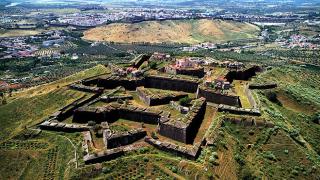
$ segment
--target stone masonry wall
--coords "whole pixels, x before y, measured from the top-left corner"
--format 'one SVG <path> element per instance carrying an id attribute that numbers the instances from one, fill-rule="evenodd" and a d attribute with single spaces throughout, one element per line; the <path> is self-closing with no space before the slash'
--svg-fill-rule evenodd
<path id="1" fill-rule="evenodd" d="M 240 107 L 240 100 L 238 96 L 225 95 L 217 93 L 214 92 L 214 91 L 206 89 L 204 89 L 200 87 L 197 92 L 197 98 L 202 97 L 206 98 L 207 101 L 210 102 L 217 104 L 224 104 L 232 106 Z"/>
<path id="2" fill-rule="evenodd" d="M 177 101 L 182 98 L 187 96 L 187 94 L 186 93 L 182 93 L 178 95 L 169 95 L 165 96 L 155 95 L 148 95 L 145 91 L 143 87 L 136 87 L 138 88 L 136 90 L 138 94 L 140 99 L 146 104 L 149 106 L 159 105 L 163 104 L 167 104 L 171 102 L 169 101 Z"/>
<path id="3" fill-rule="evenodd" d="M 136 141 L 141 139 L 147 135 L 146 131 L 142 129 L 137 129 L 133 130 L 126 132 L 119 133 L 113 134 L 109 137 L 108 137 L 106 141 L 107 141 L 107 148 L 109 149 L 118 147 L 130 144 Z"/>
<path id="4" fill-rule="evenodd" d="M 143 85 L 147 88 L 152 88 L 177 91 L 182 91 L 190 93 L 194 93 L 197 91 L 198 85 L 199 83 L 196 81 L 180 79 L 175 79 L 168 77 L 151 76 L 147 76 L 146 78 L 145 76 L 145 85 Z"/>

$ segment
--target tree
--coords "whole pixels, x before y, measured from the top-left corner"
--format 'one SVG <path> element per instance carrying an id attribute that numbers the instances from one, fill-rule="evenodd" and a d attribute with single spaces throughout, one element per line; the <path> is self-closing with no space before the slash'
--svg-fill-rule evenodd
<path id="1" fill-rule="evenodd" d="M 157 67 L 157 63 L 153 61 L 149 63 L 149 67 L 152 69 L 156 69 Z"/>

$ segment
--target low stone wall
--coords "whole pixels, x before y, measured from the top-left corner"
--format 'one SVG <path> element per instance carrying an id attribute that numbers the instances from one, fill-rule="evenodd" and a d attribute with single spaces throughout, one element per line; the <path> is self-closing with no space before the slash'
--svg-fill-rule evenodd
<path id="1" fill-rule="evenodd" d="M 84 159 L 85 164 L 100 163 L 100 162 L 109 161 L 116 158 L 120 157 L 120 156 L 124 155 L 125 152 L 124 152 L 123 148 L 116 148 L 114 149 L 107 150 L 94 154 L 89 154 L 85 156 L 84 156 L 83 160 Z"/>
<path id="2" fill-rule="evenodd" d="M 129 99 L 129 100 L 133 99 L 133 96 L 131 95 L 122 95 L 124 96 L 118 95 L 120 96 L 104 96 L 100 97 L 100 100 L 104 102 L 111 102 L 119 100 L 117 99 L 124 100 Z"/>
<path id="3" fill-rule="evenodd" d="M 130 144 L 136 141 L 141 139 L 147 135 L 146 131 L 142 129 L 134 129 L 136 130 L 131 130 L 127 132 L 118 133 L 114 134 L 111 134 L 111 136 L 107 137 L 106 142 L 107 140 L 107 148 L 109 149 L 118 147 Z"/>
<path id="4" fill-rule="evenodd" d="M 145 141 L 150 144 L 159 149 L 165 151 L 172 153 L 173 153 L 176 155 L 185 157 L 189 159 L 195 160 L 198 156 L 201 150 L 201 149 L 200 145 L 196 145 L 191 148 L 183 147 L 184 146 L 179 146 L 175 144 L 167 142 L 163 142 L 149 137 L 145 137 Z"/>
<path id="5" fill-rule="evenodd" d="M 204 97 L 209 102 L 217 104 L 223 104 L 227 105 L 240 107 L 241 105 L 240 101 L 239 96 L 224 95 L 219 93 L 214 92 L 213 90 L 207 89 L 206 89 L 199 87 L 198 91 L 197 92 L 197 98 Z"/>
<path id="6" fill-rule="evenodd" d="M 89 129 L 89 127 L 85 125 L 67 124 L 59 122 L 55 122 L 46 121 L 42 123 L 38 126 L 42 129 L 47 130 L 61 131 L 68 132 L 75 132 L 88 131 Z"/>
<path id="7" fill-rule="evenodd" d="M 159 94 L 151 95 L 147 93 L 145 88 L 143 87 L 137 87 L 137 89 L 136 90 L 139 97 L 143 102 L 149 106 L 159 105 L 163 104 L 167 104 L 171 102 L 169 101 L 176 101 L 184 97 L 188 96 L 187 93 L 183 93 L 174 95 L 175 94 L 167 95 L 163 95 Z"/>
<path id="8" fill-rule="evenodd" d="M 261 72 L 262 70 L 263 69 L 259 66 L 253 66 L 247 69 L 235 71 L 229 71 L 226 76 L 226 78 L 231 84 L 233 81 L 234 80 L 248 80 L 254 76 L 255 76 L 257 72 Z"/>
<path id="9" fill-rule="evenodd" d="M 73 84 L 69 86 L 72 90 L 73 89 L 86 92 L 98 93 L 102 93 L 103 92 L 103 88 L 99 87 L 86 86 L 81 84 Z"/>
<path id="10" fill-rule="evenodd" d="M 90 154 L 83 157 L 85 164 L 100 163 L 105 161 L 109 161 L 113 159 L 117 158 L 124 155 L 128 152 L 135 151 L 145 146 L 146 146 L 145 142 L 141 143 L 135 143 L 131 145 L 123 146 L 117 148 L 105 150 L 104 151 L 93 154 Z"/>
<path id="11" fill-rule="evenodd" d="M 235 114 L 245 114 L 259 116 L 261 115 L 261 112 L 257 109 L 248 109 L 240 108 L 232 106 L 224 105 L 220 104 L 218 107 L 218 111 L 222 111 L 229 112 Z"/>
<path id="12" fill-rule="evenodd" d="M 251 119 L 245 119 L 229 118 L 228 117 L 223 119 L 224 122 L 231 122 L 229 123 L 245 126 L 250 126 L 263 127 L 272 128 L 276 125 L 270 121 L 264 120 L 259 119 L 261 120 Z"/>
<path id="13" fill-rule="evenodd" d="M 84 98 L 87 96 L 84 96 L 75 101 L 64 107 L 54 114 L 56 114 L 56 116 L 55 118 L 60 121 L 64 120 L 73 115 L 74 111 L 78 108 L 85 105 L 85 104 L 89 103 L 94 100 L 98 98 L 101 95 L 99 94 L 95 94 L 90 97 L 84 100 Z"/>
<path id="14" fill-rule="evenodd" d="M 193 80 L 181 79 L 167 77 L 161 76 L 149 76 L 145 77 L 145 82 L 144 86 L 147 88 L 153 88 L 160 89 L 177 91 L 181 91 L 191 93 L 195 93 L 197 90 L 199 82 L 197 80 Z"/>
<path id="15" fill-rule="evenodd" d="M 270 83 L 266 84 L 251 84 L 249 85 L 249 89 L 272 89 L 277 87 L 277 84 L 275 83 Z"/>
<path id="16" fill-rule="evenodd" d="M 178 74 L 193 76 L 195 76 L 199 78 L 203 78 L 205 74 L 204 69 L 205 68 L 197 68 L 195 69 L 177 69 L 176 72 Z"/>
<path id="17" fill-rule="evenodd" d="M 124 78 L 116 76 L 108 76 L 110 77 L 103 78 L 99 78 L 97 82 L 97 86 L 99 87 L 103 87 L 107 89 L 113 89 L 119 86 L 121 86 L 128 90 L 134 90 L 137 88 L 135 87 L 143 86 L 144 84 L 144 78 L 131 78 L 133 79 L 128 78 Z"/>
<path id="18" fill-rule="evenodd" d="M 200 78 L 204 77 L 205 73 L 204 69 L 203 67 L 197 68 L 179 68 L 177 69 L 173 67 L 169 66 L 167 67 L 165 67 L 165 72 L 171 74 L 177 74 L 193 76 Z"/>
<path id="19" fill-rule="evenodd" d="M 206 102 L 204 98 L 199 98 L 201 99 L 196 99 L 193 105 L 190 109 L 188 113 L 181 119 L 174 120 L 176 119 L 163 118 L 161 119 L 160 124 L 159 133 L 162 135 L 181 142 L 188 144 L 192 143 L 203 120 L 206 108 Z"/>

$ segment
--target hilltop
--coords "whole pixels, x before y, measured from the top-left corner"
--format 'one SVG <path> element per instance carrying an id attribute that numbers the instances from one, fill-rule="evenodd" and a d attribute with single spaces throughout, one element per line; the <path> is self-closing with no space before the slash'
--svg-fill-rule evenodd
<path id="1" fill-rule="evenodd" d="M 247 23 L 243 23 L 231 21 L 215 20 L 201 19 L 203 20 L 177 20 L 155 21 L 148 21 L 130 24 L 128 23 L 116 23 L 104 26 L 94 28 L 84 32 L 84 39 L 95 41 L 109 41 L 124 43 L 140 42 L 161 43 L 165 42 L 168 43 L 190 43 L 188 44 L 206 42 L 223 42 L 233 40 L 241 39 L 256 38 L 260 30 L 257 26 Z"/>

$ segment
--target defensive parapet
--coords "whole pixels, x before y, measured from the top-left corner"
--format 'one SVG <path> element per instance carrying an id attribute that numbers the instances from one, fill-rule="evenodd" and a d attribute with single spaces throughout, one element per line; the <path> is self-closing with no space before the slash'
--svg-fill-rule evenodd
<path id="1" fill-rule="evenodd" d="M 42 123 L 38 126 L 42 129 L 49 130 L 59 131 L 70 132 L 75 132 L 88 131 L 89 129 L 89 127 L 85 125 L 69 124 L 58 122 L 54 122 L 46 121 Z"/>
<path id="2" fill-rule="evenodd" d="M 272 89 L 277 87 L 277 84 L 275 83 L 267 83 L 263 84 L 251 84 L 249 85 L 249 89 Z"/>
<path id="3" fill-rule="evenodd" d="M 218 110 L 221 111 L 229 112 L 235 114 L 246 114 L 250 115 L 261 116 L 261 113 L 259 109 L 250 109 L 240 108 L 232 106 L 230 106 L 221 104 L 218 106 Z"/>
<path id="4" fill-rule="evenodd" d="M 144 86 L 147 88 L 152 88 L 177 91 L 182 91 L 190 93 L 194 93 L 196 92 L 198 87 L 199 81 L 198 79 L 187 79 L 175 77 L 165 76 L 154 75 L 150 75 L 146 77 L 145 78 L 145 82 Z"/>
<path id="5" fill-rule="evenodd" d="M 158 111 L 153 109 L 147 108 L 141 108 L 133 106 L 126 105 L 115 103 L 110 103 L 109 105 L 102 107 L 82 107 L 77 109 L 74 114 L 73 119 L 74 122 L 87 122 L 91 120 L 93 120 L 97 122 L 101 122 L 105 121 L 109 122 L 113 122 L 120 118 L 121 118 L 134 121 L 143 122 L 150 124 L 158 124 L 159 121 L 162 116 L 168 116 L 167 114 L 162 111 Z"/>
<path id="6" fill-rule="evenodd" d="M 124 77 L 120 77 L 116 75 L 112 75 L 114 76 L 108 76 L 103 78 L 99 78 L 97 81 L 97 86 L 99 87 L 103 87 L 107 89 L 113 89 L 119 86 L 121 86 L 128 90 L 134 90 L 139 86 L 143 86 L 144 84 L 144 78 L 142 77 L 136 78 Z"/>
<path id="7" fill-rule="evenodd" d="M 276 125 L 270 121 L 268 121 L 264 119 L 258 119 L 258 120 L 253 118 L 249 119 L 245 118 L 239 119 L 241 118 L 235 118 L 228 117 L 224 118 L 223 122 L 229 122 L 233 124 L 241 125 L 246 126 L 250 126 L 263 127 L 272 128 Z"/>
<path id="8" fill-rule="evenodd" d="M 146 131 L 142 129 L 135 129 L 126 132 L 122 132 L 113 134 L 110 135 L 112 136 L 107 137 L 106 142 L 107 140 L 107 148 L 109 149 L 118 147 L 130 144 L 140 139 L 141 139 L 147 135 Z"/>
<path id="9" fill-rule="evenodd" d="M 252 67 L 242 70 L 233 71 L 229 71 L 226 76 L 226 79 L 230 82 L 232 83 L 234 79 L 235 80 L 248 80 L 254 76 L 255 76 L 257 72 L 261 72 L 262 70 L 263 69 L 259 66 L 252 66 Z"/>
<path id="10" fill-rule="evenodd" d="M 199 87 L 198 91 L 197 92 L 197 98 L 204 97 L 209 102 L 217 104 L 222 104 L 239 107 L 241 106 L 240 100 L 239 96 L 230 95 L 218 93 L 214 91 L 209 89 L 210 88 Z"/>
<path id="11" fill-rule="evenodd" d="M 159 105 L 163 104 L 167 104 L 171 102 L 169 101 L 176 101 L 184 97 L 188 96 L 188 94 L 183 92 L 178 93 L 161 93 L 155 94 L 151 92 L 147 89 L 143 87 L 137 87 L 136 91 L 137 91 L 138 94 L 140 99 L 146 104 L 149 106 Z"/>
<path id="12" fill-rule="evenodd" d="M 145 137 L 145 141 L 150 144 L 161 150 L 176 154 L 176 155 L 185 157 L 189 159 L 195 160 L 198 156 L 200 152 L 201 148 L 201 146 L 200 145 L 196 145 L 191 147 L 178 146 L 178 145 L 172 143 L 159 141 L 149 137 Z"/>

